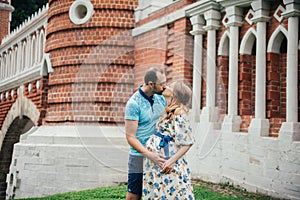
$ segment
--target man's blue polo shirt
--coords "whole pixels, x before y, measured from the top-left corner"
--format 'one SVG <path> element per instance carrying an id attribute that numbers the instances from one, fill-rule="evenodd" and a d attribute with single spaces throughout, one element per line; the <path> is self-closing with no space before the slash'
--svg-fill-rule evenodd
<path id="1" fill-rule="evenodd" d="M 166 102 L 165 98 L 161 95 L 155 94 L 150 99 L 139 87 L 139 90 L 133 94 L 131 98 L 127 102 L 125 110 L 125 120 L 138 120 L 138 126 L 136 134 L 136 137 L 144 146 L 151 135 L 154 134 L 156 124 L 159 118 L 164 110 L 166 106 Z M 142 154 L 140 153 L 131 146 L 130 147 L 130 154 L 133 155 L 142 156 Z"/>

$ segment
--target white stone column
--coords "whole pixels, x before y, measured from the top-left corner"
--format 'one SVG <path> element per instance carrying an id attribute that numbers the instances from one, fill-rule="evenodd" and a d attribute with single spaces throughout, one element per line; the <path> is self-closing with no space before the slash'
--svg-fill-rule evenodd
<path id="1" fill-rule="evenodd" d="M 268 16 L 269 11 L 269 7 L 268 2 L 263 0 L 259 0 L 251 4 L 253 9 L 255 12 L 252 22 L 256 22 L 257 32 L 256 37 L 256 63 L 255 94 L 255 119 L 252 120 L 249 128 L 249 132 L 257 134 L 261 136 L 269 136 L 269 121 L 266 117 L 266 32 L 267 22 L 270 18 Z"/>
<path id="2" fill-rule="evenodd" d="M 298 122 L 298 83 L 298 42 L 297 44 L 298 39 L 299 17 L 289 17 L 288 20 L 288 34 L 287 55 L 287 80 L 286 78 L 287 84 L 287 100 L 286 107 L 287 105 L 286 113 L 286 121 L 289 122 Z"/>
<path id="3" fill-rule="evenodd" d="M 193 26 L 193 30 L 190 33 L 195 36 L 194 37 L 194 45 L 193 76 L 193 87 L 192 108 L 192 119 L 195 123 L 200 121 L 201 96 L 201 92 L 202 84 L 201 86 L 202 76 L 202 63 L 203 51 L 202 53 L 203 45 L 203 35 L 205 32 L 203 28 L 204 22 L 203 16 L 197 15 L 190 18 L 191 22 Z"/>
<path id="4" fill-rule="evenodd" d="M 237 115 L 238 107 L 238 60 L 239 50 L 238 52 L 239 46 L 239 28 L 242 24 L 242 9 L 235 6 L 230 6 L 232 7 L 225 8 L 228 19 L 228 23 L 225 25 L 229 26 L 230 35 L 229 48 L 229 66 L 228 89 L 228 115 L 224 119 L 222 126 L 222 130 L 232 131 L 236 132 L 240 130 L 241 117 Z"/>
<path id="5" fill-rule="evenodd" d="M 206 22 L 205 30 L 207 30 L 207 68 L 206 75 L 206 105 L 203 109 L 200 122 L 217 122 L 219 117 L 218 113 L 218 109 L 216 106 L 216 30 L 219 29 L 219 21 L 221 17 L 219 11 L 215 10 L 209 10 L 204 13 L 204 15 Z"/>
<path id="6" fill-rule="evenodd" d="M 281 15 L 288 18 L 288 33 L 287 56 L 287 74 L 286 83 L 287 81 L 286 90 L 286 122 L 282 124 L 281 129 L 278 136 L 282 139 L 287 137 L 294 141 L 300 141 L 300 124 L 298 121 L 298 103 L 299 99 L 298 94 L 298 86 L 299 82 L 298 77 L 298 45 L 299 37 L 298 39 L 299 29 L 300 3 L 295 0 L 285 0 L 284 2 L 286 5 L 286 11 Z"/>

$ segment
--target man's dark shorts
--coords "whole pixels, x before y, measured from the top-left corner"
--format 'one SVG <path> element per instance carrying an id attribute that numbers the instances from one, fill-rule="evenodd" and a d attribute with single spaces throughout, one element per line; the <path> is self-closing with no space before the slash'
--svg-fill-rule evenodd
<path id="1" fill-rule="evenodd" d="M 142 194 L 143 176 L 143 156 L 139 156 L 129 155 L 128 168 L 128 189 L 127 187 L 128 192 L 135 194 L 141 195 Z"/>

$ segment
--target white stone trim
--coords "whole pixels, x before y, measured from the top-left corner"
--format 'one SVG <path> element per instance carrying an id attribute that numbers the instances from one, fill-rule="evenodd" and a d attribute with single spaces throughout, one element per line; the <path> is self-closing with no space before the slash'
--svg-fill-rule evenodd
<path id="1" fill-rule="evenodd" d="M 35 13 L 30 16 L 21 24 L 14 30 L 8 35 L 2 39 L 1 44 L 0 53 L 8 48 L 9 48 L 14 45 L 13 44 L 17 43 L 22 40 L 32 32 L 32 30 L 37 30 L 38 28 L 43 26 L 43 24 L 47 23 L 48 5 L 49 4 L 45 4 L 42 9 L 40 9 Z"/>
<path id="2" fill-rule="evenodd" d="M 183 8 L 179 10 L 178 10 L 163 17 L 158 19 L 153 20 L 136 28 L 133 29 L 132 32 L 133 37 L 143 34 L 150 31 L 168 24 L 184 17 L 185 17 L 185 9 Z"/>
<path id="3" fill-rule="evenodd" d="M 71 6 L 69 10 L 69 17 L 72 22 L 77 25 L 79 25 L 87 23 L 91 18 L 94 13 L 94 8 L 91 2 L 87 0 L 76 0 Z"/>
<path id="4" fill-rule="evenodd" d="M 250 25 L 254 24 L 252 23 L 254 22 L 250 19 L 249 18 L 250 13 L 251 14 L 253 18 L 254 16 L 254 11 L 251 9 L 250 8 L 245 17 L 245 21 Z"/>
<path id="5" fill-rule="evenodd" d="M 278 11 L 281 11 L 283 13 L 286 11 L 284 7 L 281 5 L 279 5 L 273 15 L 276 20 L 280 23 L 282 22 L 283 18 L 282 14 L 280 17 L 278 14 L 277 15 Z"/>
<path id="6" fill-rule="evenodd" d="M 288 38 L 288 32 L 284 26 L 280 25 L 279 25 L 272 34 L 270 38 L 268 43 L 267 52 L 278 53 L 280 53 L 280 49 L 281 43 L 284 37 Z"/>
<path id="7" fill-rule="evenodd" d="M 229 54 L 229 45 L 230 35 L 228 30 L 226 30 L 223 34 L 220 41 L 218 49 L 218 55 L 221 56 L 219 55 L 224 56 L 228 56 Z"/>
<path id="8" fill-rule="evenodd" d="M 53 70 L 49 56 L 49 54 L 45 54 L 43 60 L 38 64 L 33 66 L 33 67 L 25 69 L 21 73 L 15 74 L 12 78 L 3 80 L 0 81 L 0 92 L 4 91 L 11 88 L 17 87 L 25 83 L 27 83 L 41 78 L 49 73 L 53 72 Z"/>
<path id="9" fill-rule="evenodd" d="M 225 14 L 222 20 L 222 23 L 226 28 L 229 20 L 229 19 L 227 14 Z M 227 18 L 227 22 L 225 22 L 226 20 Z"/>
<path id="10" fill-rule="evenodd" d="M 256 39 L 256 32 L 254 28 L 250 28 L 246 33 L 243 38 L 241 42 L 240 49 L 239 53 L 242 54 L 251 55 L 251 50 L 252 52 L 253 45 Z"/>
<path id="11" fill-rule="evenodd" d="M 2 10 L 6 10 L 10 12 L 13 12 L 14 11 L 14 7 L 6 3 L 0 3 L 0 9 Z"/>

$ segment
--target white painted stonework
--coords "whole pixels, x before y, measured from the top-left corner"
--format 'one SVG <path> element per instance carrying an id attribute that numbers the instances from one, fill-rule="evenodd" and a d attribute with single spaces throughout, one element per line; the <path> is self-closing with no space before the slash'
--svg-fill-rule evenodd
<path id="1" fill-rule="evenodd" d="M 196 142 L 190 150 L 188 154 L 193 178 L 197 178 L 218 183 L 229 183 L 246 189 L 252 192 L 257 192 L 281 198 L 294 199 L 299 199 L 300 195 L 300 141 L 294 141 L 291 134 L 284 132 L 280 132 L 280 138 L 262 137 L 257 133 L 253 132 L 246 133 L 238 132 L 229 132 L 209 129 L 206 124 L 198 123 L 194 125 L 193 131 Z M 300 131 L 299 125 L 296 131 Z"/>
<path id="2" fill-rule="evenodd" d="M 77 191 L 105 186 L 117 185 L 123 182 L 127 182 L 127 163 L 129 148 L 125 138 L 124 129 L 121 127 L 80 126 L 44 126 L 40 127 L 34 127 L 27 133 L 21 136 L 21 141 L 14 146 L 14 152 L 10 169 L 10 174 L 7 175 L 7 181 L 8 185 L 7 192 L 8 197 L 14 196 L 16 198 L 36 197 L 43 196 L 71 191 Z"/>

